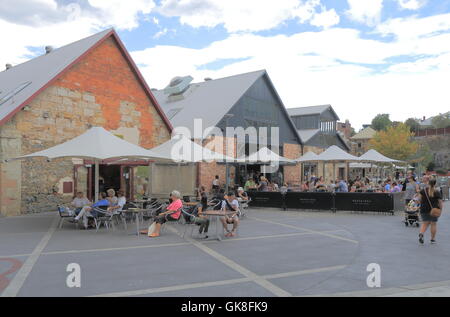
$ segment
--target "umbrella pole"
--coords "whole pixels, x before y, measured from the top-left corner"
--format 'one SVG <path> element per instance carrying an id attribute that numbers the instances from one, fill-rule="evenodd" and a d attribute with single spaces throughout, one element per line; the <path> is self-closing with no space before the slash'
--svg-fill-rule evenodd
<path id="1" fill-rule="evenodd" d="M 333 181 L 335 181 L 336 177 L 336 169 L 335 162 L 333 162 Z"/>
<path id="2" fill-rule="evenodd" d="M 95 188 L 94 201 L 96 202 L 98 201 L 99 191 L 99 161 L 97 158 L 95 161 L 95 178 L 94 176 Z"/>
<path id="3" fill-rule="evenodd" d="M 152 185 L 153 169 L 154 163 L 152 162 L 150 162 L 148 168 L 148 178 L 147 189 L 146 196 L 149 197 L 151 196 L 153 191 L 152 189 Z"/>

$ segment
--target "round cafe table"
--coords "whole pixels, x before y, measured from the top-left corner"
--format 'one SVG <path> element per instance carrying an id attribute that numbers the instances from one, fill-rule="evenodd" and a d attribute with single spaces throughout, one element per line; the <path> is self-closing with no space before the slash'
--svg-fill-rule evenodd
<path id="1" fill-rule="evenodd" d="M 146 209 L 136 208 L 129 208 L 129 209 L 122 212 L 135 214 L 136 228 L 136 234 L 139 238 L 140 232 L 140 220 L 139 222 L 140 214 L 146 211 L 144 210 Z"/>

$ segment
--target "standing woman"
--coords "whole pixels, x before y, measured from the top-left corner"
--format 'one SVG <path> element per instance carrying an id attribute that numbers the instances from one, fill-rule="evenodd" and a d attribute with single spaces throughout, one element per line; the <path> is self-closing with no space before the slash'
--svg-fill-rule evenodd
<path id="1" fill-rule="evenodd" d="M 439 190 L 436 190 L 436 180 L 432 178 L 429 182 L 429 187 L 425 188 L 420 191 L 421 199 L 421 205 L 420 212 L 422 220 L 422 226 L 419 235 L 419 241 L 422 245 L 424 242 L 424 234 L 427 230 L 429 225 L 431 228 L 431 242 L 432 244 L 436 243 L 435 237 L 436 237 L 438 217 L 433 217 L 431 214 L 431 210 L 434 208 L 438 208 L 442 211 L 443 205 L 442 199 Z"/>
<path id="2" fill-rule="evenodd" d="M 406 185 L 405 190 L 405 205 L 407 206 L 417 193 L 419 193 L 420 189 L 419 186 L 414 177 L 412 174 L 409 174 L 407 180 L 405 180 Z"/>

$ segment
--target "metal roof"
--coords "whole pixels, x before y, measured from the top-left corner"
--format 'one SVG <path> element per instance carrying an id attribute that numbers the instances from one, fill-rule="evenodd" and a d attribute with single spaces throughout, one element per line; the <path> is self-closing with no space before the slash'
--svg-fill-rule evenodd
<path id="1" fill-rule="evenodd" d="M 152 94 L 149 88 L 114 29 L 110 28 L 101 32 L 59 48 L 11 68 L 0 72 L 0 125 L 1 125 L 28 104 L 44 89 L 93 49 L 102 43 L 108 36 L 113 36 L 127 61 L 149 97 L 155 106 L 157 111 L 170 130 L 172 130 L 172 126 Z"/>
<path id="2" fill-rule="evenodd" d="M 332 107 L 330 106 L 332 105 L 320 105 L 318 106 L 313 106 L 303 107 L 291 108 L 287 109 L 288 112 L 290 116 L 302 116 L 309 115 L 320 114 Z"/>
<path id="3" fill-rule="evenodd" d="M 286 111 L 286 109 L 267 74 L 266 70 L 258 70 L 260 71 L 251 72 L 213 80 L 209 80 L 198 83 L 192 83 L 182 96 L 170 97 L 161 90 L 153 90 L 153 93 L 164 111 L 174 127 L 187 127 L 192 133 L 194 130 L 194 119 L 201 118 L 203 125 L 203 129 L 216 126 L 249 89 L 260 77 L 265 76 L 276 97 L 279 101 L 283 112 L 286 114 L 286 118 L 301 144 L 302 140 L 298 135 L 294 125 Z"/>
<path id="4" fill-rule="evenodd" d="M 168 95 L 164 93 L 164 90 L 154 90 L 153 93 L 164 111 L 169 118 L 173 126 L 178 127 L 185 127 L 194 132 L 194 119 L 199 118 L 203 119 L 203 128 L 216 126 L 224 116 L 255 82 L 259 78 L 266 73 L 264 70 L 242 74 L 224 78 L 197 83 L 192 83 L 188 89 L 183 95 L 171 101 Z"/>
<path id="5" fill-rule="evenodd" d="M 365 139 L 372 139 L 375 135 L 378 132 L 373 129 L 374 128 L 368 127 L 367 127 L 355 135 L 351 138 L 352 140 Z"/>
<path id="6" fill-rule="evenodd" d="M 298 133 L 301 139 L 304 143 L 306 143 L 316 135 L 320 132 L 320 129 L 305 129 L 303 130 L 297 130 Z"/>

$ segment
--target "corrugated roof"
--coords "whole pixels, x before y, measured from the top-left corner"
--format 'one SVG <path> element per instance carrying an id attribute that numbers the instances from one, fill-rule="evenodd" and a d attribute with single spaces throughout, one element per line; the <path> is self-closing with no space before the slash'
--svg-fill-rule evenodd
<path id="1" fill-rule="evenodd" d="M 90 48 L 109 33 L 112 29 L 109 29 L 60 48 L 18 65 L 14 66 L 7 70 L 0 72 L 0 100 L 8 94 L 12 92 L 18 87 L 26 83 L 30 83 L 26 87 L 2 104 L 0 106 L 0 121 L 1 121 L 49 82 Z"/>
<path id="2" fill-rule="evenodd" d="M 177 100 L 170 101 L 168 96 L 161 90 L 154 90 L 153 93 L 174 127 L 185 127 L 193 131 L 194 127 L 194 119 L 199 118 L 203 119 L 203 128 L 217 125 L 224 116 L 236 103 L 255 82 L 257 79 L 266 74 L 265 70 L 252 72 L 233 76 L 214 80 L 191 84 L 187 91 L 183 93 L 183 97 Z"/>
<path id="3" fill-rule="evenodd" d="M 210 80 L 198 83 L 192 83 L 182 96 L 177 96 L 172 99 L 162 90 L 153 90 L 154 95 L 174 127 L 185 127 L 194 132 L 194 119 L 198 118 L 202 119 L 203 128 L 212 127 L 216 126 L 256 81 L 263 76 L 266 76 L 269 85 L 273 90 L 276 97 L 279 101 L 282 109 L 293 131 L 301 144 L 302 140 L 298 135 L 294 125 L 291 120 L 281 99 L 277 93 L 265 69 L 260 71 L 251 72 L 213 80 Z"/>
<path id="4" fill-rule="evenodd" d="M 368 127 L 364 129 L 351 138 L 352 140 L 363 139 L 370 139 L 374 137 L 377 132 L 373 128 L 369 127 Z"/>
<path id="5" fill-rule="evenodd" d="M 300 116 L 309 115 L 320 114 L 322 113 L 331 107 L 331 105 L 320 105 L 318 106 L 313 106 L 303 107 L 291 108 L 287 109 L 289 115 L 292 116 Z"/>
<path id="6" fill-rule="evenodd" d="M 98 46 L 109 36 L 113 36 L 125 57 L 128 61 L 130 66 L 137 76 L 144 89 L 154 104 L 157 111 L 170 130 L 172 129 L 170 122 L 161 109 L 146 83 L 114 29 L 111 28 L 54 50 L 47 54 L 42 55 L 4 71 L 0 72 L 0 126 L 18 111 L 29 103 L 44 89 L 91 50 Z M 13 94 L 12 98 L 5 100 L 1 100 L 11 94 Z"/>

